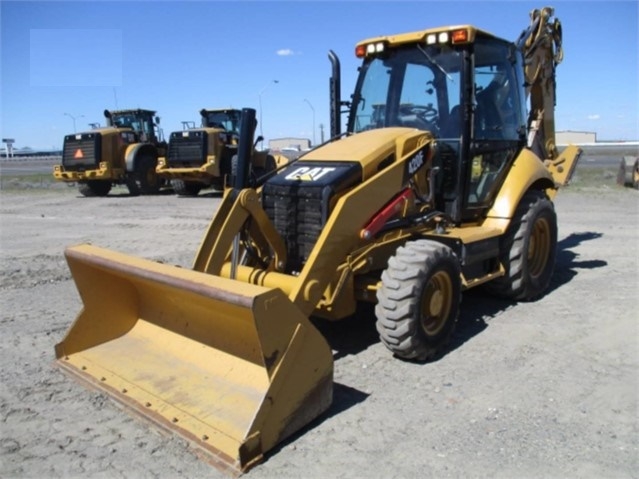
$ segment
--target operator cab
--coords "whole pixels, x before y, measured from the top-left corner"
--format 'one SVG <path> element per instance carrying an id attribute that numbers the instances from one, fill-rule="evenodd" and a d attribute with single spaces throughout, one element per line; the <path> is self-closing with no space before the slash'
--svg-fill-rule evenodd
<path id="1" fill-rule="evenodd" d="M 522 56 L 513 44 L 471 27 L 456 27 L 381 38 L 358 44 L 356 53 L 363 61 L 349 111 L 348 132 L 355 133 L 378 128 L 403 126 L 428 131 L 438 140 L 434 165 L 440 168 L 436 178 L 435 207 L 448 214 L 456 223 L 477 220 L 488 210 L 513 160 L 526 142 L 526 112 Z"/>
<path id="2" fill-rule="evenodd" d="M 104 113 L 108 124 L 117 128 L 130 128 L 135 132 L 141 142 L 156 142 L 160 135 L 156 130 L 157 125 L 159 122 L 159 118 L 154 116 L 156 112 L 154 111 L 137 109 L 135 110 L 125 110 L 113 111 L 105 110 Z"/>

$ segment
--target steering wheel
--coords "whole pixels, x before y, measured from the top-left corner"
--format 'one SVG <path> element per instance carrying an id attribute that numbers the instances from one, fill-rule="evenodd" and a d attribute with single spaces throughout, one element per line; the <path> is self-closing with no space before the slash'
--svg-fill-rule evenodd
<path id="1" fill-rule="evenodd" d="M 430 104 L 426 105 L 402 105 L 400 108 L 400 117 L 402 124 L 424 130 L 430 131 L 437 136 L 437 127 L 438 111 Z"/>
<path id="2" fill-rule="evenodd" d="M 432 123 L 436 120 L 438 115 L 438 112 L 431 104 L 425 106 L 421 105 L 414 105 L 410 108 L 410 112 L 415 115 L 421 120 L 427 123 Z"/>

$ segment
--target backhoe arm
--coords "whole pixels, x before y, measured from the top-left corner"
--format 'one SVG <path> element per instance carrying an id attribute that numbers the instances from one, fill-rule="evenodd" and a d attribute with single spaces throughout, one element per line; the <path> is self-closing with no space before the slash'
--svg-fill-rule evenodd
<path id="1" fill-rule="evenodd" d="M 517 46 L 523 53 L 525 64 L 526 96 L 530 98 L 531 111 L 529 121 L 529 146 L 541 159 L 555 159 L 558 154 L 555 141 L 555 124 L 554 113 L 556 102 L 556 85 L 555 74 L 556 66 L 563 60 L 562 35 L 562 29 L 560 21 L 552 18 L 555 10 L 551 7 L 545 7 L 540 10 L 536 9 L 531 12 L 531 24 L 520 36 L 517 42 Z"/>

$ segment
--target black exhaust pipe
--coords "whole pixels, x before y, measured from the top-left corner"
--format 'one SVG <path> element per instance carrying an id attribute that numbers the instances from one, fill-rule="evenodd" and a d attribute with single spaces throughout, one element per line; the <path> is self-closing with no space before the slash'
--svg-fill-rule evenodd
<path id="1" fill-rule="evenodd" d="M 330 138 L 335 138 L 341 135 L 341 77 L 340 62 L 334 51 L 329 50 L 328 56 L 332 66 L 332 74 L 330 78 Z"/>
<path id="2" fill-rule="evenodd" d="M 237 166 L 235 170 L 232 187 L 238 192 L 243 189 L 249 187 L 250 169 L 250 165 L 253 149 L 254 132 L 256 127 L 256 109 L 244 108 L 242 111 L 239 132 L 239 140 L 237 156 Z"/>

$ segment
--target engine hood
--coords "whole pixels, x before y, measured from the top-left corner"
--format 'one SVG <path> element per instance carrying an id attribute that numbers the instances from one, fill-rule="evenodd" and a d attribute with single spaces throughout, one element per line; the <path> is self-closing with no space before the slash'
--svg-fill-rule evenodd
<path id="1" fill-rule="evenodd" d="M 394 161 L 417 147 L 419 143 L 425 144 L 433 138 L 430 133 L 412 128 L 393 127 L 371 130 L 348 136 L 342 139 L 332 142 L 313 150 L 302 157 L 299 161 L 346 162 L 358 162 L 361 166 L 364 180 L 377 172 L 382 162 Z"/>

